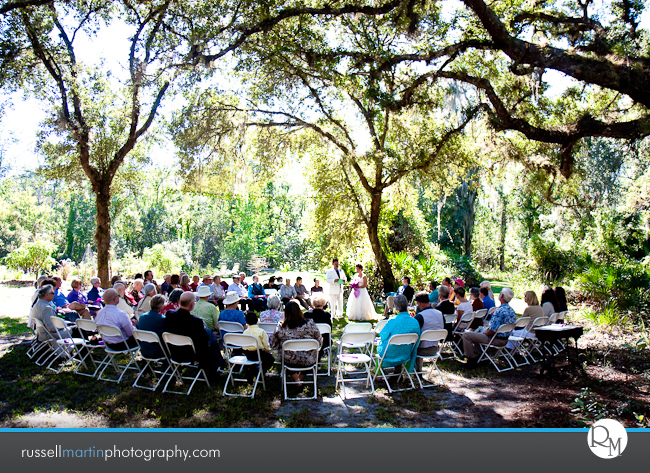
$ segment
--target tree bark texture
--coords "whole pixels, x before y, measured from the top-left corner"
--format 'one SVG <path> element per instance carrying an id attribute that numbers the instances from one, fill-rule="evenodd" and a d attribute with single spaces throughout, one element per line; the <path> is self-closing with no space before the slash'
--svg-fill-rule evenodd
<path id="1" fill-rule="evenodd" d="M 507 200 L 506 196 L 502 193 L 502 199 L 501 220 L 500 231 L 499 262 L 500 270 L 505 272 L 505 245 L 507 226 Z"/>
<path id="2" fill-rule="evenodd" d="M 366 222 L 367 226 L 369 240 L 378 265 L 379 270 L 383 280 L 384 292 L 391 292 L 395 290 L 396 286 L 396 282 L 391 265 L 382 246 L 378 233 L 379 215 L 380 217 L 382 192 L 374 192 L 371 197 L 370 219 Z"/>
<path id="3" fill-rule="evenodd" d="M 106 288 L 110 286 L 109 267 L 109 255 L 111 235 L 110 196 L 110 182 L 101 181 L 98 185 L 95 191 L 97 212 L 96 223 L 95 239 L 97 250 L 97 259 L 98 277 L 101 279 L 102 287 Z"/>

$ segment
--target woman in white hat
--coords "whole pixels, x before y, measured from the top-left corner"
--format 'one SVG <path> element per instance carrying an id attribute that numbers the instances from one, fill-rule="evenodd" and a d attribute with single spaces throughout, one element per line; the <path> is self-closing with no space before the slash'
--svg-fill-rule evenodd
<path id="1" fill-rule="evenodd" d="M 230 291 L 226 293 L 226 297 L 223 302 L 225 309 L 219 315 L 219 321 L 228 321 L 237 322 L 241 324 L 246 329 L 246 322 L 245 317 L 243 312 L 237 309 L 237 305 L 241 297 L 234 291 Z"/>

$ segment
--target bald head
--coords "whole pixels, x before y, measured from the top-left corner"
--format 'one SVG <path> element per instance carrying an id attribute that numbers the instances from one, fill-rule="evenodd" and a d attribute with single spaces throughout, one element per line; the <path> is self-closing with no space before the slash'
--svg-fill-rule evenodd
<path id="1" fill-rule="evenodd" d="M 194 294 L 195 293 L 187 291 L 189 292 L 184 292 L 181 296 L 179 302 L 181 307 L 188 310 L 192 310 L 194 304 L 196 300 Z"/>
<path id="2" fill-rule="evenodd" d="M 106 290 L 103 295 L 103 299 L 105 304 L 113 305 L 117 305 L 119 301 L 119 296 L 118 292 L 114 289 L 111 288 Z"/>

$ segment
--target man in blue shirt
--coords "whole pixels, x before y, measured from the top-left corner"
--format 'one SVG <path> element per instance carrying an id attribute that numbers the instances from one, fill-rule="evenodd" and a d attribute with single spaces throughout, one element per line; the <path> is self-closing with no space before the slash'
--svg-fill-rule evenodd
<path id="1" fill-rule="evenodd" d="M 399 312 L 396 317 L 388 321 L 380 333 L 380 342 L 378 346 L 378 354 L 382 357 L 388 348 L 388 342 L 393 335 L 413 333 L 420 336 L 420 326 L 417 320 L 411 316 L 407 310 L 408 306 L 408 301 L 404 295 L 400 294 L 394 297 L 395 310 Z M 409 371 L 414 371 L 416 354 L 417 342 L 414 345 L 399 345 L 391 346 L 385 356 L 383 362 L 383 367 L 397 367 L 410 362 Z"/>
<path id="2" fill-rule="evenodd" d="M 485 344 L 489 343 L 497 329 L 502 325 L 516 322 L 516 313 L 509 304 L 515 293 L 509 288 L 502 288 L 499 298 L 501 303 L 500 307 L 494 312 L 488 329 L 481 333 L 471 332 L 463 332 L 462 339 L 465 354 L 467 357 L 467 367 L 476 367 L 479 356 L 475 353 L 481 353 L 478 344 Z M 497 335 L 492 344 L 495 346 L 503 346 L 507 344 L 510 332 L 505 332 Z"/>
<path id="3" fill-rule="evenodd" d="M 490 308 L 495 307 L 495 302 L 488 296 L 489 292 L 487 288 L 483 287 L 484 288 L 480 288 L 480 298 L 483 303 L 483 308 L 488 310 L 488 312 Z M 489 317 L 488 319 L 485 320 L 489 320 Z"/>

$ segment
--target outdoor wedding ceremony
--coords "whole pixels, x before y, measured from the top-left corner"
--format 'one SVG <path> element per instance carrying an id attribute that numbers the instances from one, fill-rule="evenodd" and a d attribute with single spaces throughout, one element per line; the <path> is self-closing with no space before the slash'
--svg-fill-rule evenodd
<path id="1" fill-rule="evenodd" d="M 8 0 L 0 2 L 0 429 L 238 429 L 245 430 L 412 429 L 527 430 L 560 429 L 587 434 L 600 420 L 611 419 L 630 431 L 650 428 L 650 12 L 644 1 L 337 0 L 333 1 Z"/>

